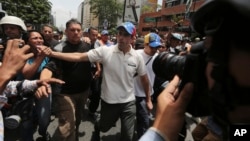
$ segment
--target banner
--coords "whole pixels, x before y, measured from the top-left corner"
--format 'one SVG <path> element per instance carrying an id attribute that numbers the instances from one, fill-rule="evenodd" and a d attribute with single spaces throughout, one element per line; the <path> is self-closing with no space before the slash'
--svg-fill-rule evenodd
<path id="1" fill-rule="evenodd" d="M 141 7 L 141 1 L 143 0 L 125 0 L 125 4 L 123 20 L 125 21 L 129 21 L 134 23 L 138 23 L 139 22 Z"/>

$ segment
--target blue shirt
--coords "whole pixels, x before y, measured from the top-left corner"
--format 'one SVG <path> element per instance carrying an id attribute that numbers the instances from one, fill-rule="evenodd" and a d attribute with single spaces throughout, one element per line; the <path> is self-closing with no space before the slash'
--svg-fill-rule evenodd
<path id="1" fill-rule="evenodd" d="M 32 80 L 37 79 L 40 77 L 40 74 L 43 69 L 49 61 L 49 58 L 47 57 L 45 57 L 41 63 L 38 69 L 36 74 L 33 76 Z M 24 80 L 25 79 L 23 75 L 21 74 L 20 73 L 17 77 L 17 80 Z M 34 62 L 35 58 L 32 58 L 28 59 L 26 63 L 31 64 Z"/>
<path id="2" fill-rule="evenodd" d="M 165 141 L 165 140 L 161 135 L 151 128 L 149 128 L 146 132 L 139 140 L 140 141 Z"/>

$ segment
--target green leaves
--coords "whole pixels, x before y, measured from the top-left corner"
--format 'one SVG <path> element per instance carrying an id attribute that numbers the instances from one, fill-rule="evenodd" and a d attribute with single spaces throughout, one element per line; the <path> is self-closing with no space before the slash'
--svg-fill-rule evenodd
<path id="1" fill-rule="evenodd" d="M 108 21 L 108 29 L 111 29 L 115 24 L 115 27 L 118 19 L 118 18 L 122 18 L 123 7 L 123 3 L 122 3 L 117 0 L 90 0 L 90 4 L 91 6 L 90 10 L 94 15 L 94 16 L 99 18 L 99 26 L 103 26 L 102 25 L 105 19 Z"/>
<path id="2" fill-rule="evenodd" d="M 2 4 L 2 6 L 3 10 L 7 11 L 8 15 L 11 15 L 16 16 L 21 18 L 26 22 L 28 22 L 34 24 L 39 24 L 48 23 L 50 20 L 50 12 L 52 7 L 52 3 L 47 0 L 0 0 L 0 1 Z"/>

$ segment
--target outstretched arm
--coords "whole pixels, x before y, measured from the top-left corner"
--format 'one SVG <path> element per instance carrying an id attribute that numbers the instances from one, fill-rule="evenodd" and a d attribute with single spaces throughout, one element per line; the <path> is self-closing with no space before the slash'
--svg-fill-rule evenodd
<path id="1" fill-rule="evenodd" d="M 24 80 L 23 82 L 21 81 L 11 81 L 7 84 L 6 88 L 3 92 L 2 95 L 8 97 L 15 96 L 22 93 L 24 95 L 28 93 L 34 93 L 35 90 L 40 86 L 45 86 L 47 91 L 50 93 L 51 93 L 51 89 L 50 84 L 54 83 L 63 84 L 65 82 L 59 79 L 53 78 L 48 78 L 50 79 L 36 80 Z M 17 88 L 20 87 L 20 89 Z M 21 86 L 18 86 L 19 85 Z"/>
<path id="2" fill-rule="evenodd" d="M 48 87 L 44 85 L 40 85 L 36 91 L 35 94 L 36 98 L 47 97 L 48 97 L 50 91 L 47 90 Z M 44 68 L 41 73 L 40 76 L 40 80 L 44 80 L 52 78 L 53 73 L 52 72 L 52 71 L 46 68 Z"/>
<path id="3" fill-rule="evenodd" d="M 55 52 L 51 52 L 53 53 L 49 56 L 60 59 L 67 61 L 74 62 L 76 62 L 89 61 L 87 54 L 88 53 L 69 53 Z"/>
<path id="4" fill-rule="evenodd" d="M 86 51 L 85 53 L 76 53 L 78 52 L 72 53 L 65 53 L 52 51 L 52 49 L 48 48 L 43 48 L 45 49 L 41 49 L 43 53 L 45 53 L 47 56 L 56 58 L 71 62 L 76 62 L 89 61 Z"/>

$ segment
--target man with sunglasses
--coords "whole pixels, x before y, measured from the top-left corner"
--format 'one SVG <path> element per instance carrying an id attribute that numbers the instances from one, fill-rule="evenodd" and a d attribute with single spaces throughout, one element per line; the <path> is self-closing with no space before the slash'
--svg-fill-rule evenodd
<path id="1" fill-rule="evenodd" d="M 146 72 L 145 63 L 141 55 L 137 53 L 131 46 L 131 42 L 136 34 L 136 29 L 134 25 L 130 22 L 126 22 L 117 27 L 118 32 L 117 37 L 117 44 L 113 45 L 109 47 L 102 47 L 95 49 L 93 49 L 86 53 L 68 53 L 54 52 L 50 49 L 47 49 L 47 55 L 61 59 L 74 62 L 90 61 L 91 62 L 98 62 L 102 63 L 103 67 L 103 79 L 101 87 L 101 116 L 99 121 L 95 125 L 95 131 L 93 135 L 93 140 L 100 140 L 100 131 L 107 132 L 110 128 L 114 126 L 119 118 L 121 121 L 121 130 L 120 141 L 133 141 L 136 109 L 135 103 L 134 84 L 134 75 L 137 73 L 141 80 L 147 99 L 146 105 L 149 110 L 152 107 L 150 99 L 150 95 L 149 82 L 148 77 Z M 44 92 L 40 91 L 41 95 Z"/>

